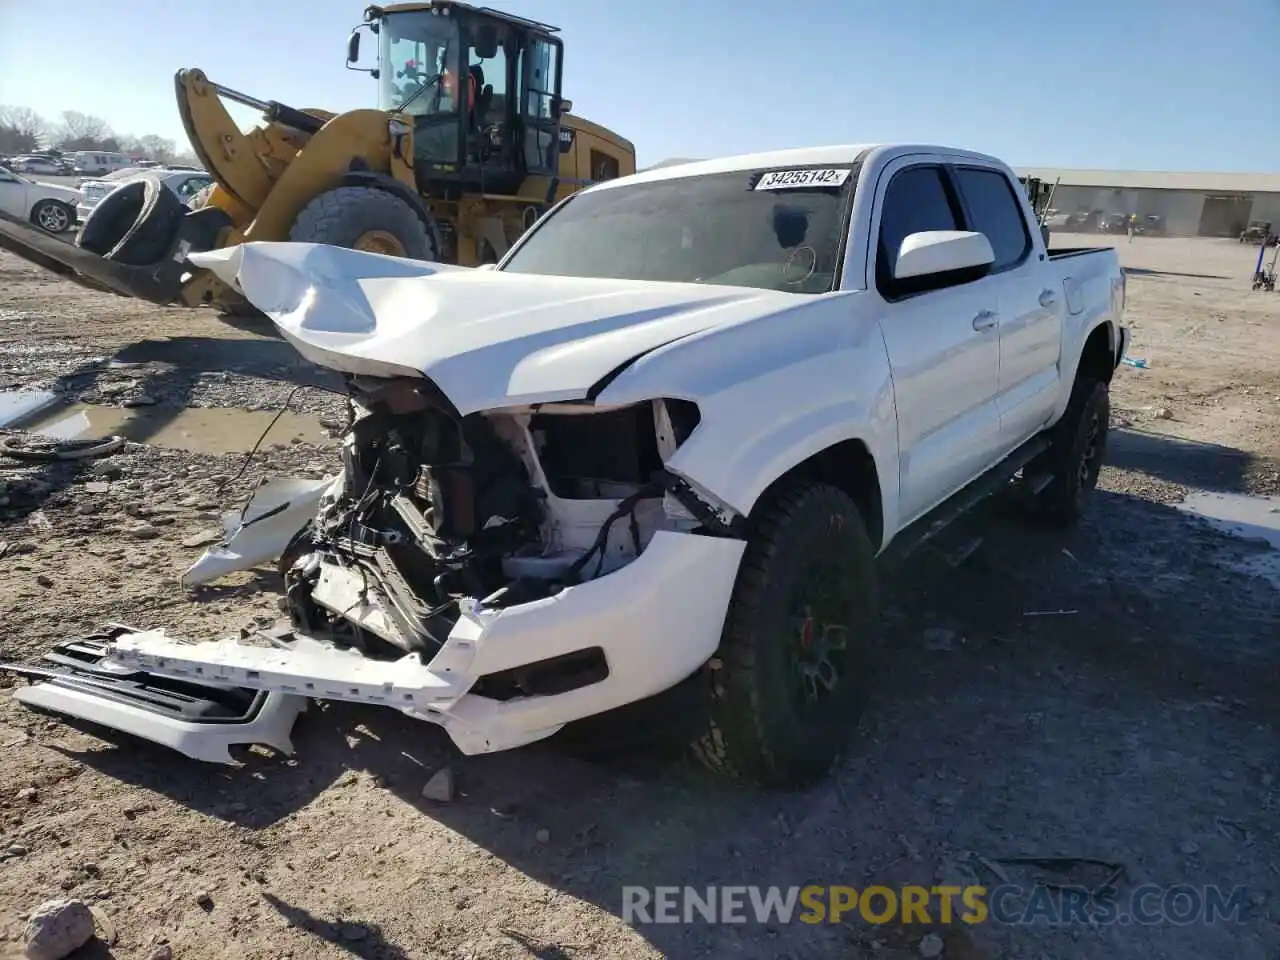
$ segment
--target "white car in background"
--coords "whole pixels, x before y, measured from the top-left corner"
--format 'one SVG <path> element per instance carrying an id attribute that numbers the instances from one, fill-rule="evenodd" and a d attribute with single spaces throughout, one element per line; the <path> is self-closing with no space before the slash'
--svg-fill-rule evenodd
<path id="1" fill-rule="evenodd" d="M 212 177 L 204 171 L 147 167 L 134 167 L 118 171 L 98 179 L 87 179 L 80 182 L 80 198 L 76 210 L 76 218 L 83 222 L 105 196 L 121 185 L 144 176 L 157 176 L 187 204 L 197 193 L 212 183 Z"/>
<path id="2" fill-rule="evenodd" d="M 12 170 L 27 173 L 51 175 L 61 175 L 65 172 L 63 167 L 51 157 L 23 155 L 13 158 L 11 165 Z"/>
<path id="3" fill-rule="evenodd" d="M 74 227 L 79 193 L 75 188 L 35 181 L 20 175 L 5 167 L 0 167 L 0 212 L 21 220 L 31 222 L 50 234 L 60 234 Z"/>

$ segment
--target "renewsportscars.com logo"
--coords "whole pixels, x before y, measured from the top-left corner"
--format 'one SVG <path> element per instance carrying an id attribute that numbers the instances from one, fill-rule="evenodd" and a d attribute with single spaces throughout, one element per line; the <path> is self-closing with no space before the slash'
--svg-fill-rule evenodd
<path id="1" fill-rule="evenodd" d="M 1014 925 L 1027 924 L 1145 925 L 1243 922 L 1248 890 L 1241 886 L 1226 890 L 1216 886 L 1146 884 L 1121 895 L 1116 887 L 1060 887 L 1004 885 L 990 888 L 979 886 L 870 886 L 860 889 L 849 886 L 712 886 L 697 888 L 688 886 L 624 887 L 622 917 L 628 924 L 757 923 L 837 923 L 859 920 L 872 924 L 997 923 Z"/>

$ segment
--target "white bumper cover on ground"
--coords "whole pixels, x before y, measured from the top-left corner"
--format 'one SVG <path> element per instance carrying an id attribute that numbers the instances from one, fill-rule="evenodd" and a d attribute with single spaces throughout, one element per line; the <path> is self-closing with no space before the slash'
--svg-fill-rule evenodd
<path id="1" fill-rule="evenodd" d="M 741 540 L 659 531 L 639 557 L 618 571 L 533 602 L 495 610 L 467 600 L 447 642 L 427 665 L 411 654 L 395 661 L 375 661 L 301 637 L 288 649 L 251 646 L 232 639 L 191 644 L 151 631 L 125 635 L 112 644 L 111 660 L 159 675 L 311 697 L 385 705 L 443 726 L 463 753 L 476 754 L 513 748 L 548 737 L 567 723 L 661 693 L 694 673 L 716 650 L 745 543 Z M 566 693 L 499 701 L 468 693 L 481 676 L 593 647 L 603 648 L 610 674 L 604 680 Z"/>
<path id="2" fill-rule="evenodd" d="M 88 691 L 42 682 L 15 691 L 13 698 L 29 706 L 85 720 L 165 746 L 193 759 L 214 763 L 233 764 L 234 760 L 230 752 L 231 746 L 263 745 L 286 755 L 294 754 L 290 733 L 297 717 L 306 708 L 307 698 L 270 692 L 252 720 L 242 723 L 217 723 L 195 722 L 153 712 Z"/>
<path id="3" fill-rule="evenodd" d="M 225 514 L 223 518 L 224 540 L 208 550 L 183 573 L 182 583 L 189 587 L 205 584 L 226 574 L 251 568 L 278 558 L 291 540 L 314 516 L 320 499 L 340 478 L 334 476 L 318 480 L 288 478 L 271 482 L 259 487 L 244 510 Z"/>

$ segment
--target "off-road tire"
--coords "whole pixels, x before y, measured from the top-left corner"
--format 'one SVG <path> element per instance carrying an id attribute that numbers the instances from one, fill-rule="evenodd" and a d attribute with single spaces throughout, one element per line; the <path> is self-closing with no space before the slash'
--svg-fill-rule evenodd
<path id="1" fill-rule="evenodd" d="M 797 788 L 824 777 L 841 752 L 866 703 L 878 601 L 875 554 L 863 516 L 854 501 L 840 489 L 824 484 L 798 480 L 773 493 L 754 513 L 718 651 L 704 670 L 710 704 L 705 730 L 694 744 L 694 754 L 708 767 L 731 778 L 770 787 Z M 796 701 L 804 686 L 796 660 L 827 640 L 843 639 L 843 649 L 830 652 L 837 675 L 825 702 L 810 704 L 808 714 Z M 806 595 L 831 597 L 821 612 L 824 624 L 814 628 L 815 610 L 797 599 Z"/>
<path id="2" fill-rule="evenodd" d="M 1067 409 L 1059 423 L 1052 428 L 1050 448 L 1027 467 L 1030 473 L 1050 471 L 1054 479 L 1035 498 L 1032 509 L 1035 519 L 1052 526 L 1067 528 L 1078 522 L 1088 496 L 1096 486 L 1105 457 L 1110 421 L 1109 387 L 1105 381 L 1082 376 L 1075 381 Z"/>
<path id="3" fill-rule="evenodd" d="M 77 246 L 119 263 L 134 266 L 147 266 L 158 262 L 169 252 L 187 209 L 175 192 L 169 189 L 158 176 L 148 175 L 118 187 L 101 200 L 87 218 L 76 241 Z"/>
<path id="4" fill-rule="evenodd" d="M 346 186 L 335 188 L 319 195 L 307 204 L 299 214 L 290 231 L 290 241 L 320 243 L 349 248 L 353 248 L 359 237 L 370 231 L 382 230 L 396 237 L 404 249 L 406 258 L 434 262 L 440 259 L 441 244 L 434 224 L 427 222 L 403 200 L 388 191 L 371 187 Z"/>
<path id="5" fill-rule="evenodd" d="M 75 208 L 59 200 L 45 199 L 36 203 L 31 212 L 31 221 L 42 230 L 53 235 L 59 235 L 74 227 L 76 220 Z M 60 229 L 52 229 L 47 223 L 54 221 L 64 224 Z"/>

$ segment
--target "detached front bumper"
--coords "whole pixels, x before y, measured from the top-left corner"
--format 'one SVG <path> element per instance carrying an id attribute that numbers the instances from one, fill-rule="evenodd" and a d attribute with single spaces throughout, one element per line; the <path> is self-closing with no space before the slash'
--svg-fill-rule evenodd
<path id="1" fill-rule="evenodd" d="M 658 694 L 692 675 L 716 650 L 745 543 L 741 540 L 659 531 L 636 560 L 612 573 L 529 603 L 494 609 L 469 600 L 443 648 L 427 663 L 412 654 L 395 661 L 376 661 L 299 636 L 276 647 L 250 646 L 235 638 L 191 644 L 151 631 L 126 634 L 109 643 L 109 659 L 117 668 L 207 686 L 384 705 L 442 726 L 465 755 L 512 749 L 548 737 L 568 723 Z M 608 675 L 564 692 L 496 699 L 471 692 L 479 680 L 594 648 L 602 651 Z M 159 741 L 205 760 L 221 752 L 201 748 L 197 730 Z M 100 722 L 112 727 L 112 714 L 104 708 Z M 130 732 L 149 736 L 136 722 Z"/>

